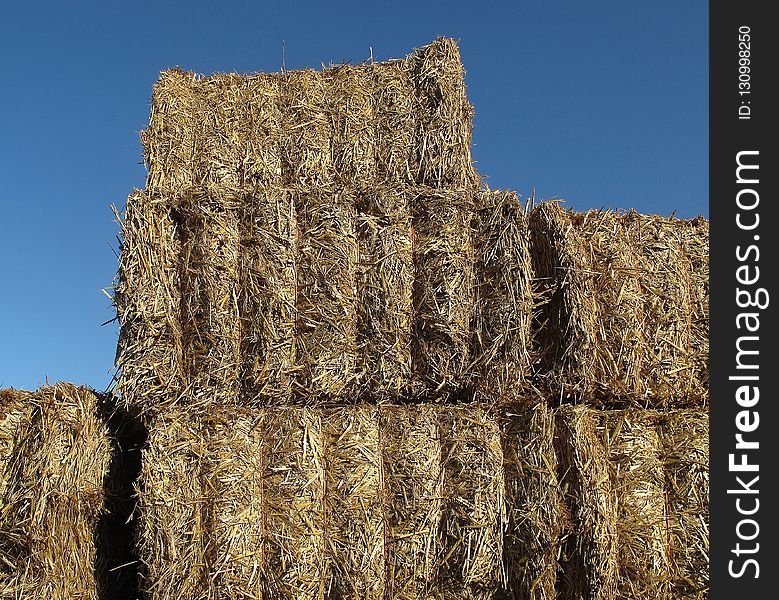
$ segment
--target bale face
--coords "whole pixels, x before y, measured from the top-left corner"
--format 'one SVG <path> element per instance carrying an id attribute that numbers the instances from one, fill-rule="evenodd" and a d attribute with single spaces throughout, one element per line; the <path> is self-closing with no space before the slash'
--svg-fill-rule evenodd
<path id="1" fill-rule="evenodd" d="M 251 195 L 247 196 L 239 212 L 241 245 L 239 294 L 238 298 L 241 323 L 241 404 L 256 405 L 267 405 L 289 401 L 291 392 L 291 380 L 295 365 L 296 281 L 297 223 L 292 195 L 258 188 Z"/>
<path id="2" fill-rule="evenodd" d="M 435 187 L 466 188 L 477 189 L 480 184 L 480 179 L 473 166 L 470 147 L 472 132 L 473 109 L 466 99 L 464 72 L 457 43 L 453 39 L 440 38 L 435 42 L 418 50 L 407 59 L 410 77 L 415 89 L 419 114 L 414 147 L 416 151 L 417 183 Z"/>
<path id="3" fill-rule="evenodd" d="M 427 404 L 413 407 L 391 405 L 326 408 L 279 408 L 240 409 L 202 414 L 184 411 L 155 421 L 144 456 L 143 477 L 139 488 L 141 517 L 140 546 L 145 572 L 145 592 L 152 598 L 172 598 L 182 591 L 193 598 L 463 598 L 490 598 L 504 592 L 518 598 L 543 598 L 554 582 L 555 563 L 552 542 L 557 514 L 549 413 L 539 408 L 520 416 L 498 417 L 477 404 L 448 407 Z"/>
<path id="4" fill-rule="evenodd" d="M 471 224 L 474 197 L 469 191 L 446 191 L 419 187 L 412 202 L 414 235 L 414 265 L 415 277 L 413 290 L 414 326 L 412 341 L 412 368 L 415 386 L 425 394 L 435 394 L 462 386 L 470 364 L 471 325 L 474 312 L 474 252 Z"/>
<path id="5" fill-rule="evenodd" d="M 116 281 L 114 301 L 121 326 L 116 361 L 120 368 L 116 390 L 125 404 L 146 410 L 172 404 L 183 386 L 182 330 L 179 315 L 181 299 L 179 264 L 182 250 L 179 236 L 167 202 L 161 197 L 136 190 L 128 199 L 122 225 L 122 240 L 119 270 Z"/>
<path id="6" fill-rule="evenodd" d="M 378 188 L 362 196 L 357 208 L 357 234 L 359 246 L 359 257 L 357 282 L 357 345 L 359 388 L 359 394 L 378 401 L 397 399 L 408 391 L 411 367 L 411 344 L 414 272 L 410 202 L 409 194 L 386 188 Z"/>
<path id="7" fill-rule="evenodd" d="M 528 225 L 524 208 L 514 192 L 486 191 L 478 194 L 474 219 L 476 306 L 474 325 L 474 363 L 480 375 L 480 387 L 484 394 L 504 403 L 510 402 L 519 396 L 522 383 L 528 380 L 530 373 L 530 330 L 534 299 Z"/>
<path id="8" fill-rule="evenodd" d="M 104 483 L 111 461 L 111 447 L 108 430 L 98 414 L 98 399 L 90 390 L 66 384 L 57 384 L 34 393 L 10 394 L 25 403 L 29 418 L 24 432 L 17 432 L 4 473 L 4 486 L 0 516 L 0 593 L 3 597 L 96 599 L 105 591 L 101 588 L 105 556 L 97 553 L 97 526 L 104 507 Z M 8 401 L 9 395 L 4 392 L 1 401 Z"/>
<path id="9" fill-rule="evenodd" d="M 181 286 L 181 319 L 183 339 L 183 363 L 187 381 L 186 400 L 189 404 L 213 403 L 235 406 L 238 402 L 240 365 L 240 342 L 241 330 L 237 294 L 240 270 L 240 233 L 238 211 L 242 197 L 236 193 L 223 194 L 218 197 L 212 192 L 189 196 L 176 206 L 175 213 L 182 224 L 180 230 L 182 253 L 179 266 Z"/>
<path id="10" fill-rule="evenodd" d="M 692 260 L 699 251 L 701 232 L 690 226 L 690 222 L 635 213 L 617 214 L 597 210 L 579 214 L 565 211 L 555 204 L 547 203 L 535 209 L 531 215 L 534 267 L 540 280 L 546 284 L 548 300 L 539 311 L 537 336 L 542 352 L 541 362 L 549 385 L 557 393 L 613 404 L 614 400 L 651 407 L 676 407 L 706 404 L 705 372 L 701 371 L 702 358 L 708 354 L 708 343 L 699 324 L 693 332 L 696 309 L 693 301 L 704 283 Z"/>
<path id="11" fill-rule="evenodd" d="M 564 535 L 561 591 L 566 597 L 587 598 L 652 598 L 705 597 L 708 587 L 708 504 L 707 415 L 700 411 L 684 410 L 661 412 L 636 409 L 608 411 L 566 406 L 558 409 L 556 417 L 558 454 L 567 504 L 572 515 L 572 526 Z"/>
<path id="12" fill-rule="evenodd" d="M 557 457 L 554 450 L 554 414 L 544 403 L 524 405 L 505 418 L 502 443 L 506 514 L 505 537 L 503 544 L 502 585 L 510 598 L 525 600 L 553 600 L 556 596 L 559 539 L 566 515 L 561 503 L 557 471 Z"/>
<path id="13" fill-rule="evenodd" d="M 295 200 L 299 235 L 297 269 L 297 334 L 296 361 L 300 369 L 295 381 L 296 393 L 303 403 L 314 403 L 323 399 L 342 396 L 356 375 L 357 323 L 356 298 L 357 252 L 355 203 L 352 195 L 319 190 L 309 193 L 296 193 Z"/>

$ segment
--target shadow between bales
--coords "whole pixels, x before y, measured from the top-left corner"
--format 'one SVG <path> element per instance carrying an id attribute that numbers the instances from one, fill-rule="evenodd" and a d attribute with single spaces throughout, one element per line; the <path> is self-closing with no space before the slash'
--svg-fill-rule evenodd
<path id="1" fill-rule="evenodd" d="M 133 485 L 141 473 L 141 450 L 146 443 L 148 432 L 139 417 L 119 407 L 111 396 L 106 396 L 102 405 L 103 416 L 110 432 L 113 454 L 109 471 L 104 480 L 105 509 L 98 522 L 95 533 L 96 554 L 95 569 L 98 596 L 99 600 L 140 600 L 142 596 L 140 589 L 141 578 L 140 563 L 136 548 L 136 530 L 139 522 Z"/>

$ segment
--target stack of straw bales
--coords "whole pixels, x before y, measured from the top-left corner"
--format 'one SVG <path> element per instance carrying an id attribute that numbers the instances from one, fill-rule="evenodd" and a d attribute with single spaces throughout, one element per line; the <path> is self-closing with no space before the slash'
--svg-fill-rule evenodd
<path id="1" fill-rule="evenodd" d="M 35 599 L 64 598 L 97 600 L 104 592 L 106 555 L 97 552 L 97 528 L 105 507 L 104 480 L 108 474 L 112 456 L 112 449 L 107 428 L 99 413 L 99 398 L 88 389 L 64 383 L 34 392 L 0 391 L 0 546 L 0 598 L 28 598 Z"/>
<path id="2" fill-rule="evenodd" d="M 465 96 L 464 73 L 455 42 L 442 39 L 403 60 L 250 76 L 224 75 L 203 78 L 178 70 L 164 72 L 154 89 L 150 125 L 142 136 L 149 171 L 146 189 L 129 196 L 123 221 L 123 245 L 115 298 L 121 325 L 118 390 L 127 404 L 151 413 L 173 404 L 227 406 L 316 405 L 348 402 L 438 398 L 467 389 L 495 354 L 505 365 L 491 369 L 494 381 L 528 375 L 529 361 L 525 347 L 530 325 L 530 257 L 524 214 L 514 194 L 483 192 L 470 155 L 472 109 Z M 500 251 L 477 254 L 476 244 L 499 243 Z M 480 335 L 473 339 L 477 311 Z M 508 316 L 507 327 L 497 321 Z M 483 269 L 483 285 L 476 284 Z"/>
<path id="3" fill-rule="evenodd" d="M 705 597 L 707 582 L 707 491 L 708 223 L 602 210 L 579 214 L 548 202 L 528 210 L 514 193 L 484 189 L 470 157 L 472 109 L 465 95 L 464 72 L 455 41 L 441 39 L 401 60 L 247 76 L 219 75 L 204 78 L 179 70 L 165 71 L 155 86 L 149 127 L 142 135 L 148 173 L 146 189 L 130 194 L 122 220 L 123 243 L 115 297 L 120 326 L 117 390 L 125 407 L 140 414 L 149 431 L 136 490 L 140 520 L 138 548 L 148 598 L 534 598 Z M 16 420 L 0 421 L 0 460 L 4 430 Z"/>

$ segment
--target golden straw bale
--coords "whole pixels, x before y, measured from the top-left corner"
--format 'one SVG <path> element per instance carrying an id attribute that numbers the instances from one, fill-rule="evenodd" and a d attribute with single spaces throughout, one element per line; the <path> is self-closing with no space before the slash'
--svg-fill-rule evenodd
<path id="1" fill-rule="evenodd" d="M 89 389 L 62 383 L 41 388 L 36 393 L 2 392 L 3 413 L 7 408 L 24 413 L 18 418 L 10 417 L 25 428 L 13 433 L 12 449 L 4 454 L 8 459 L 2 471 L 4 488 L 0 501 L 0 597 L 37 599 L 64 598 L 95 600 L 102 596 L 107 554 L 98 550 L 98 525 L 105 508 L 104 483 L 112 461 L 110 434 L 100 414 L 101 399 Z M 6 412 L 5 427 L 10 424 Z"/>
<path id="2" fill-rule="evenodd" d="M 170 409 L 155 419 L 150 429 L 147 444 L 142 453 L 142 470 L 137 484 L 138 510 L 141 516 L 138 537 L 138 553 L 141 560 L 143 573 L 142 588 L 147 597 L 156 600 L 169 600 L 182 597 L 197 599 L 208 599 L 210 586 L 206 564 L 207 488 L 208 483 L 204 475 L 205 446 L 201 423 L 180 410 Z"/>
<path id="3" fill-rule="evenodd" d="M 548 300 L 539 311 L 537 336 L 541 350 L 541 365 L 552 393 L 572 396 L 611 406 L 614 401 L 646 407 L 675 407 L 706 404 L 707 400 L 707 383 L 701 370 L 702 358 L 708 355 L 708 340 L 698 324 L 698 334 L 693 333 L 693 322 L 700 323 L 694 301 L 695 288 L 701 285 L 701 274 L 695 272 L 688 252 L 697 253 L 696 231 L 688 221 L 630 212 L 624 214 L 601 211 L 576 213 L 564 210 L 554 203 L 545 203 L 535 209 L 530 216 L 535 272 L 547 288 Z"/>
<path id="4" fill-rule="evenodd" d="M 659 420 L 659 435 L 662 442 L 662 459 L 666 475 L 666 490 L 668 525 L 671 597 L 686 598 L 700 600 L 708 598 L 709 588 L 709 418 L 707 411 L 693 410 L 680 410 L 666 413 Z"/>
<path id="5" fill-rule="evenodd" d="M 521 397 L 522 384 L 528 380 L 530 373 L 530 330 L 534 300 L 529 235 L 525 210 L 515 192 L 485 191 L 478 194 L 475 215 L 474 246 L 475 250 L 476 306 L 474 326 L 474 361 L 480 375 L 480 387 L 485 394 L 504 403 Z"/>
<path id="6" fill-rule="evenodd" d="M 238 300 L 241 323 L 241 404 L 246 405 L 266 405 L 282 403 L 290 400 L 291 380 L 295 365 L 296 281 L 297 224 L 292 195 L 259 187 L 246 196 L 240 211 L 240 269 Z"/>
<path id="7" fill-rule="evenodd" d="M 299 234 L 297 264 L 297 325 L 296 360 L 298 371 L 295 381 L 295 393 L 301 403 L 315 403 L 324 399 L 342 396 L 356 377 L 357 325 L 356 292 L 357 263 L 356 210 L 354 197 L 345 192 L 319 189 L 294 194 Z"/>
<path id="8" fill-rule="evenodd" d="M 424 395 L 433 395 L 462 386 L 469 368 L 472 325 L 475 305 L 474 282 L 474 254 L 472 224 L 474 196 L 471 192 L 418 188 L 412 200 L 413 245 L 415 278 L 413 289 L 414 328 L 412 339 L 412 369 L 415 385 Z"/>
<path id="9" fill-rule="evenodd" d="M 182 333 L 179 314 L 181 298 L 179 263 L 182 250 L 177 228 L 165 198 L 137 190 L 128 197 L 124 217 L 121 221 L 123 238 L 118 273 L 115 286 L 114 301 L 121 326 L 116 359 L 119 369 L 116 390 L 125 405 L 139 408 L 145 411 L 174 403 L 183 386 Z"/>
<path id="10" fill-rule="evenodd" d="M 410 202 L 409 193 L 378 187 L 361 196 L 357 209 L 358 264 L 357 285 L 357 350 L 359 385 L 358 394 L 376 401 L 396 399 L 407 393 L 410 381 L 411 359 L 412 303 L 414 272 Z"/>
<path id="11" fill-rule="evenodd" d="M 240 364 L 240 341 L 241 331 L 237 294 L 240 270 L 240 233 L 238 212 L 241 196 L 236 192 L 218 194 L 204 190 L 182 199 L 175 207 L 174 214 L 179 222 L 182 253 L 180 266 L 181 296 L 181 321 L 183 337 L 183 360 L 187 381 L 186 402 L 193 405 L 199 403 L 234 405 L 238 403 Z"/>
<path id="12" fill-rule="evenodd" d="M 464 405 L 442 411 L 438 422 L 443 440 L 442 459 L 443 481 L 442 558 L 439 564 L 441 583 L 446 598 L 462 598 L 464 593 L 471 598 L 491 598 L 501 586 L 502 574 L 505 486 L 500 425 L 497 420 L 481 407 L 472 405 Z"/>
<path id="13" fill-rule="evenodd" d="M 340 65 L 326 69 L 323 75 L 327 88 L 328 112 L 330 116 L 331 145 L 332 159 L 338 185 L 359 192 L 368 190 L 374 185 L 376 178 L 376 140 L 375 91 L 370 65 Z"/>
<path id="14" fill-rule="evenodd" d="M 418 111 L 416 94 L 412 84 L 406 62 L 397 60 L 370 65 L 373 79 L 375 124 L 376 170 L 377 185 L 383 185 L 393 188 L 407 187 L 416 183 L 417 170 L 414 143 L 418 125 L 417 121 Z"/>
<path id="15" fill-rule="evenodd" d="M 523 402 L 516 410 L 505 415 L 503 429 L 503 464 L 505 484 L 506 522 L 503 546 L 503 586 L 509 598 L 520 600 L 553 600 L 556 596 L 559 539 L 566 515 L 562 506 L 557 471 L 557 458 L 554 448 L 554 415 L 544 402 Z"/>
<path id="16" fill-rule="evenodd" d="M 480 179 L 473 166 L 470 147 L 472 132 L 473 107 L 467 101 L 463 67 L 457 43 L 450 38 L 439 38 L 433 43 L 417 50 L 407 59 L 407 66 L 417 96 L 418 122 L 415 144 L 417 169 L 416 183 L 437 187 L 477 189 L 480 185 Z"/>
<path id="17" fill-rule="evenodd" d="M 708 588 L 708 417 L 705 412 L 685 409 L 666 412 L 638 409 L 600 411 L 582 407 L 565 406 L 557 410 L 557 434 L 560 468 L 568 506 L 573 516 L 573 525 L 563 538 L 562 590 L 566 597 L 619 598 L 704 598 Z"/>
<path id="18" fill-rule="evenodd" d="M 385 542 L 387 595 L 399 600 L 433 597 L 438 585 L 439 569 L 443 548 L 440 533 L 443 515 L 443 486 L 442 441 L 439 425 L 439 408 L 431 405 L 409 406 L 380 406 L 380 429 L 383 463 L 386 538 Z"/>

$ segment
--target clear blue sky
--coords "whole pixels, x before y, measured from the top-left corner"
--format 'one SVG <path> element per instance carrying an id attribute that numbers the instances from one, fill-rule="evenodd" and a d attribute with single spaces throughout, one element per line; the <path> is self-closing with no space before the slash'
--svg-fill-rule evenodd
<path id="1" fill-rule="evenodd" d="M 160 70 L 177 65 L 203 73 L 278 71 L 284 44 L 287 69 L 367 59 L 371 46 L 376 59 L 399 57 L 443 34 L 460 40 L 470 99 L 475 106 L 474 156 L 491 187 L 566 199 L 573 208 L 620 207 L 687 217 L 708 213 L 708 3 L 702 0 L 641 2 L 607 1 L 467 2 L 346 2 L 97 2 L 29 2 L 3 3 L 0 18 L 0 387 L 33 388 L 45 381 L 68 380 L 102 389 L 109 383 L 117 336 L 116 324 L 100 325 L 114 317 L 110 302 L 100 289 L 110 287 L 115 271 L 118 227 L 108 206 L 122 206 L 132 187 L 143 187 L 145 174 L 138 133 L 147 123 L 151 90 Z"/>

